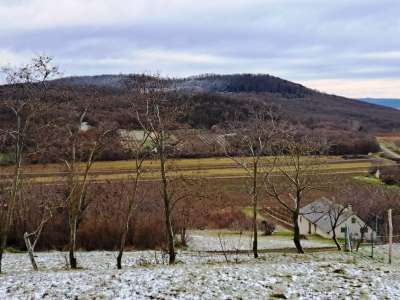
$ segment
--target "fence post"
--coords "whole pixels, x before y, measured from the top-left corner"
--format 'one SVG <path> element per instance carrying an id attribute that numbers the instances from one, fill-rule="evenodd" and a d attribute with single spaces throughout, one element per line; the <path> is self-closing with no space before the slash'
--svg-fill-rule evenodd
<path id="1" fill-rule="evenodd" d="M 371 236 L 371 258 L 375 257 L 374 256 L 374 233 L 372 229 Z"/>
<path id="2" fill-rule="evenodd" d="M 375 235 L 374 237 L 374 233 L 372 229 L 371 238 L 371 258 L 374 258 L 374 246 L 375 238 L 377 241 L 378 233 L 378 215 L 375 215 Z"/>
<path id="3" fill-rule="evenodd" d="M 393 234 L 392 216 L 392 209 L 389 209 L 388 212 L 388 216 L 389 234 L 389 264 L 393 263 L 392 262 L 392 252 Z"/>

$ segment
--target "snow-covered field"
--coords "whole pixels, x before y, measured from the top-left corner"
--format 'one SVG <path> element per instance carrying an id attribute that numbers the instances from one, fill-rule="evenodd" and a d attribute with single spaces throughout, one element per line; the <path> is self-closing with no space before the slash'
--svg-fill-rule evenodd
<path id="1" fill-rule="evenodd" d="M 193 250 L 208 251 L 235 250 L 243 250 L 252 249 L 252 238 L 251 234 L 247 233 L 240 235 L 236 233 L 220 231 L 204 231 L 199 230 L 195 231 L 191 231 L 189 237 L 189 249 Z M 290 236 L 284 235 L 260 236 L 258 238 L 258 245 L 259 249 L 271 249 L 294 248 L 294 244 Z M 335 246 L 332 240 L 328 240 L 320 238 L 317 239 L 303 240 L 302 244 L 304 248 L 333 247 Z"/>
<path id="2" fill-rule="evenodd" d="M 127 252 L 124 258 L 124 269 L 119 271 L 115 268 L 115 252 L 78 252 L 78 262 L 82 269 L 71 271 L 66 268 L 65 253 L 57 252 L 48 252 L 36 253 L 41 270 L 37 272 L 31 271 L 27 254 L 15 254 L 7 253 L 4 259 L 4 274 L 0 276 L 0 299 L 37 299 L 41 298 L 54 299 L 267 299 L 277 297 L 292 299 L 400 299 L 400 245 L 395 245 L 395 257 L 394 264 L 390 266 L 382 261 L 371 259 L 365 254 L 329 252 L 300 255 L 275 253 L 271 254 L 263 254 L 256 260 L 248 255 L 232 255 L 227 258 L 238 263 L 227 263 L 222 255 L 201 253 L 194 251 L 179 251 L 178 256 L 178 263 L 173 266 L 164 265 L 161 253 L 152 251 Z M 381 247 L 375 250 L 383 257 L 386 248 Z"/>

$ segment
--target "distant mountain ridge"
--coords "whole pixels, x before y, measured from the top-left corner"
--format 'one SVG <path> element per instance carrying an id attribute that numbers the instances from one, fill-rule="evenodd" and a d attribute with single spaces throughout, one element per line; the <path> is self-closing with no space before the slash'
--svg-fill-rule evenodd
<path id="1" fill-rule="evenodd" d="M 77 86 L 93 86 L 100 87 L 119 88 L 123 88 L 123 82 L 128 79 L 128 75 L 118 74 L 120 75 L 107 74 L 102 75 L 95 75 L 73 76 L 65 77 L 53 80 L 52 82 L 57 84 Z"/>
<path id="2" fill-rule="evenodd" d="M 302 97 L 318 93 L 317 92 L 299 84 L 292 82 L 267 74 L 234 74 L 228 75 L 206 74 L 205 75 L 193 76 L 182 78 L 171 78 L 165 79 L 171 88 L 178 90 L 205 92 L 222 92 L 229 93 L 252 92 L 261 93 L 265 92 L 270 93 L 278 93 L 290 97 Z M 130 78 L 135 78 L 136 74 L 126 75 L 120 74 L 118 75 L 109 75 L 79 76 L 67 77 L 55 80 L 53 82 L 64 85 L 91 86 L 120 89 L 124 87 L 124 82 Z"/>
<path id="3" fill-rule="evenodd" d="M 369 103 L 383 106 L 395 108 L 400 110 L 400 98 L 362 98 L 358 100 L 360 100 Z"/>

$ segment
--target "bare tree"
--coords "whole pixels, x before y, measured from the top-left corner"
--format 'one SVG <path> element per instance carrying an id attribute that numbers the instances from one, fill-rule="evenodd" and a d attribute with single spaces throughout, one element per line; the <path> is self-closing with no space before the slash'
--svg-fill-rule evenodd
<path id="1" fill-rule="evenodd" d="M 285 209 L 290 213 L 294 227 L 294 235 L 293 240 L 298 253 L 304 253 L 301 242 L 299 223 L 300 210 L 309 192 L 327 187 L 327 184 L 321 184 L 318 174 L 323 163 L 319 155 L 320 147 L 319 141 L 309 137 L 298 137 L 294 135 L 286 138 L 281 144 L 280 149 L 275 155 L 272 167 L 266 175 L 264 179 L 265 189 L 268 196 L 274 199 Z"/>
<path id="2" fill-rule="evenodd" d="M 89 173 L 94 163 L 96 155 L 98 155 L 104 145 L 106 138 L 112 130 L 90 130 L 86 132 L 84 122 L 88 110 L 84 110 L 76 119 L 67 129 L 69 137 L 69 151 L 66 152 L 68 156 L 64 161 L 67 174 L 65 198 L 65 206 L 68 213 L 69 235 L 69 262 L 72 269 L 77 269 L 77 260 L 75 255 L 77 236 L 77 230 L 83 214 L 90 203 L 90 199 L 87 196 L 88 186 L 90 182 Z"/>
<path id="3" fill-rule="evenodd" d="M 278 135 L 282 133 L 277 125 L 277 120 L 271 108 L 267 109 L 263 108 L 253 113 L 250 122 L 240 123 L 232 128 L 232 133 L 234 134 L 235 146 L 242 156 L 234 156 L 230 154 L 234 152 L 231 145 L 227 142 L 222 144 L 225 155 L 237 164 L 241 168 L 245 171 L 249 178 L 247 183 L 250 196 L 252 200 L 252 218 L 253 240 L 252 248 L 254 257 L 258 258 L 258 229 L 257 222 L 260 182 L 268 169 L 269 159 L 264 156 L 272 152 L 274 140 Z"/>
<path id="4" fill-rule="evenodd" d="M 208 190 L 203 180 L 199 179 L 192 179 L 182 176 L 180 176 L 170 180 L 171 202 L 172 221 L 174 233 L 180 234 L 180 245 L 185 248 L 188 244 L 188 236 L 187 229 L 193 225 L 195 216 L 198 212 L 199 209 L 203 210 L 203 200 L 208 198 Z M 173 169 L 171 165 L 168 168 Z"/>
<path id="5" fill-rule="evenodd" d="M 187 229 L 191 226 L 194 215 L 193 203 L 193 198 L 189 195 L 185 198 L 183 194 L 181 199 L 180 197 L 180 201 L 175 201 L 172 206 L 174 214 L 173 215 L 173 225 L 174 233 L 178 233 L 180 238 L 180 246 L 184 248 L 188 246 L 188 236 Z"/>
<path id="6" fill-rule="evenodd" d="M 157 76 L 149 77 L 144 75 L 135 79 L 143 83 L 139 86 L 146 102 L 146 111 L 141 113 L 139 111 L 137 114 L 139 122 L 143 131 L 147 133 L 152 144 L 154 152 L 160 165 L 161 195 L 163 200 L 165 228 L 166 232 L 168 246 L 169 260 L 169 264 L 174 264 L 176 257 L 174 238 L 174 234 L 172 224 L 172 192 L 170 186 L 170 179 L 168 175 L 167 163 L 170 149 L 173 145 L 171 145 L 171 139 L 172 135 L 171 130 L 176 126 L 176 122 L 182 110 L 170 103 L 166 106 L 167 100 L 167 94 L 164 80 Z"/>
<path id="7" fill-rule="evenodd" d="M 384 185 L 373 185 L 361 183 L 354 183 L 346 188 L 341 188 L 348 195 L 347 198 L 352 206 L 352 208 L 363 221 L 360 230 L 360 237 L 356 246 L 356 251 L 357 251 L 366 238 L 372 238 L 366 235 L 369 227 L 373 229 L 373 234 L 377 235 L 379 231 L 383 231 L 387 228 L 384 222 L 387 210 L 392 207 L 399 208 L 400 206 L 399 195 L 395 188 L 393 189 Z"/>
<path id="8" fill-rule="evenodd" d="M 336 246 L 339 251 L 342 249 L 340 244 L 338 243 L 336 235 L 336 230 L 345 216 L 345 215 L 348 210 L 348 206 L 346 205 L 342 205 L 339 203 L 334 202 L 330 202 L 328 206 L 328 208 L 327 215 L 329 219 L 330 229 L 332 233 L 332 238 Z"/>
<path id="9" fill-rule="evenodd" d="M 137 204 L 137 198 L 138 190 L 140 179 L 144 171 L 143 163 L 147 155 L 146 147 L 147 141 L 148 143 L 150 132 L 144 132 L 142 136 L 138 137 L 135 135 L 127 138 L 124 142 L 129 148 L 133 152 L 134 158 L 134 174 L 132 178 L 133 183 L 133 187 L 128 198 L 127 209 L 122 225 L 120 238 L 119 243 L 119 250 L 117 258 L 117 268 L 120 269 L 122 268 L 122 258 L 131 221 L 134 212 Z"/>
<path id="10" fill-rule="evenodd" d="M 8 234 L 12 223 L 12 219 L 18 196 L 22 183 L 23 163 L 29 149 L 27 143 L 32 142 L 33 130 L 41 130 L 36 128 L 40 122 L 35 122 L 43 108 L 43 101 L 46 97 L 48 88 L 47 81 L 58 74 L 58 68 L 52 65 L 52 58 L 47 56 L 39 56 L 32 59 L 31 63 L 22 66 L 18 68 L 4 68 L 7 82 L 12 88 L 14 92 L 12 99 L 2 101 L 1 105 L 4 105 L 12 113 L 14 120 L 14 125 L 12 128 L 0 129 L 0 134 L 4 135 L 12 140 L 13 152 L 13 170 L 10 181 L 10 186 L 7 190 L 5 198 L 5 202 L 2 206 L 0 212 L 0 274 L 3 253 L 7 244 Z"/>

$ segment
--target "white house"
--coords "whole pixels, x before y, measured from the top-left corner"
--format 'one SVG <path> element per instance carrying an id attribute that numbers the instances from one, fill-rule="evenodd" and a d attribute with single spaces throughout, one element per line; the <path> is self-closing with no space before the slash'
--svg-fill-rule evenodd
<path id="1" fill-rule="evenodd" d="M 309 235 L 316 234 L 326 238 L 332 238 L 333 235 L 331 221 L 335 220 L 335 214 L 338 220 L 335 229 L 337 239 L 338 238 L 345 238 L 346 228 L 349 232 L 349 234 L 354 239 L 359 239 L 361 236 L 361 230 L 364 230 L 364 238 L 368 240 L 371 238 L 371 233 L 375 234 L 371 227 L 369 226 L 359 217 L 352 211 L 351 207 L 345 208 L 341 205 L 333 202 L 323 196 L 322 198 L 307 205 L 300 210 L 299 222 L 300 230 L 300 234 L 305 235 Z M 342 214 L 337 213 L 344 208 Z"/>

